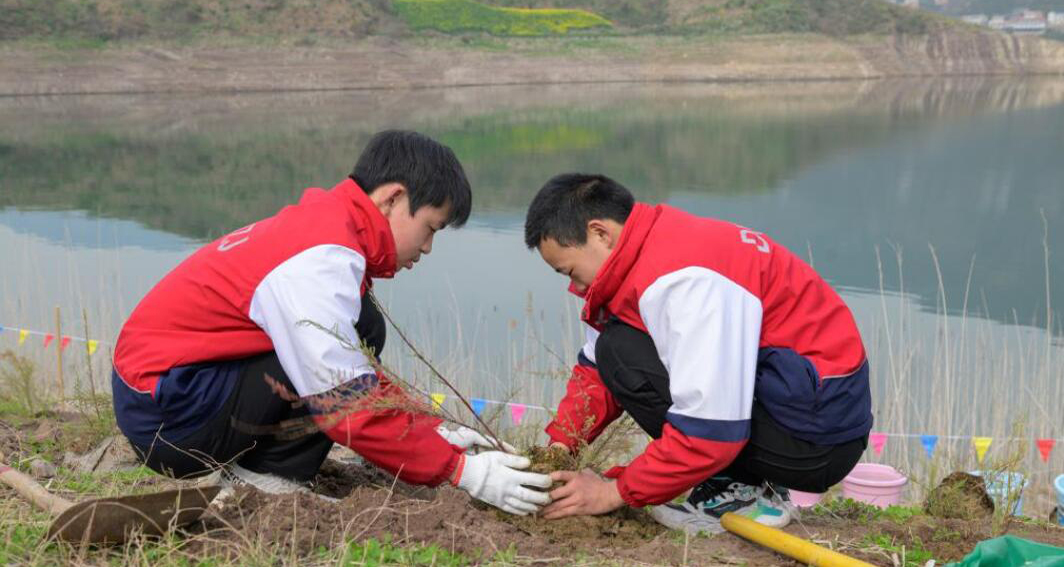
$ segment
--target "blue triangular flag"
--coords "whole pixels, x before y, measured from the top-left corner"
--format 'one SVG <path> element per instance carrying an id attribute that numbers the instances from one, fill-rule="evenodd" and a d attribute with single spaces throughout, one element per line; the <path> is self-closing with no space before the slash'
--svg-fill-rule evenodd
<path id="1" fill-rule="evenodd" d="M 938 435 L 921 435 L 921 442 L 928 457 L 931 458 L 933 454 L 938 439 Z"/>
<path id="2" fill-rule="evenodd" d="M 473 398 L 470 400 L 474 412 L 477 416 L 481 415 L 484 409 L 486 404 L 486 400 L 481 399 L 477 398 Z"/>

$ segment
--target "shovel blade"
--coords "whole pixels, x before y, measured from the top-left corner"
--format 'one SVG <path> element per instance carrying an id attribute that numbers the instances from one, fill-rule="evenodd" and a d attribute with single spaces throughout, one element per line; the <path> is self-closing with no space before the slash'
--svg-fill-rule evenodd
<path id="1" fill-rule="evenodd" d="M 175 528 L 197 521 L 221 487 L 213 486 L 202 488 L 187 488 L 148 494 L 96 499 L 75 504 L 58 516 L 49 527 L 48 537 L 75 543 L 102 544 L 119 544 L 138 532 L 147 535 L 161 535 Z"/>

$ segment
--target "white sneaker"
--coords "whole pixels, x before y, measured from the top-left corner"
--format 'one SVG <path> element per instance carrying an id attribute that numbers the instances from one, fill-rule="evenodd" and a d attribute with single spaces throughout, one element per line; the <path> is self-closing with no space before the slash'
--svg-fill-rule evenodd
<path id="1" fill-rule="evenodd" d="M 251 486 L 264 493 L 276 495 L 291 494 L 297 492 L 310 492 L 309 488 L 304 484 L 269 473 L 257 473 L 244 468 L 236 464 L 231 464 L 222 469 L 221 481 L 222 487 Z"/>
<path id="2" fill-rule="evenodd" d="M 792 516 L 789 509 L 789 500 L 776 491 L 766 494 L 770 489 L 763 486 L 758 487 L 733 481 L 726 477 L 714 477 L 705 481 L 694 489 L 688 499 L 683 504 L 667 504 L 651 507 L 650 514 L 655 520 L 670 528 L 695 533 L 717 534 L 725 531 L 720 522 L 722 516 L 729 512 L 741 515 L 768 526 L 781 528 L 789 524 Z"/>

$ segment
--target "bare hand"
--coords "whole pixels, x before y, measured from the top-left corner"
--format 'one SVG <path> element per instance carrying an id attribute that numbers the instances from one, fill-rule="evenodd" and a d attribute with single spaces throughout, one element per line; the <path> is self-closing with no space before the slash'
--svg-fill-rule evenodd
<path id="1" fill-rule="evenodd" d="M 595 515 L 609 513 L 625 504 L 617 489 L 615 481 L 604 479 L 589 469 L 578 472 L 572 471 L 557 471 L 550 474 L 551 479 L 556 482 L 564 482 L 564 485 L 550 492 L 552 503 L 541 510 L 544 519 L 554 519 L 579 515 Z"/>

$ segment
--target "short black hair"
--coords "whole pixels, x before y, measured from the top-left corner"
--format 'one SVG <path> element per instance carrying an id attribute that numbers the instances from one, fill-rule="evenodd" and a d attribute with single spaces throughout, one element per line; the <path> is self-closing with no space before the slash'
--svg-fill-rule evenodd
<path id="1" fill-rule="evenodd" d="M 634 205 L 634 197 L 627 188 L 606 176 L 594 174 L 568 173 L 554 176 L 541 188 L 529 207 L 525 224 L 525 242 L 529 249 L 538 248 L 544 239 L 551 238 L 563 246 L 576 246 L 585 244 L 587 237 L 587 223 L 594 219 L 610 219 L 622 224 L 626 221 Z"/>
<path id="2" fill-rule="evenodd" d="M 446 224 L 457 227 L 463 225 L 468 220 L 472 203 L 471 188 L 462 166 L 450 148 L 422 134 L 413 131 L 388 130 L 375 133 L 362 152 L 350 176 L 368 195 L 382 185 L 394 182 L 403 184 L 408 191 L 411 215 L 423 206 L 442 207 L 449 204 L 450 210 Z"/>

